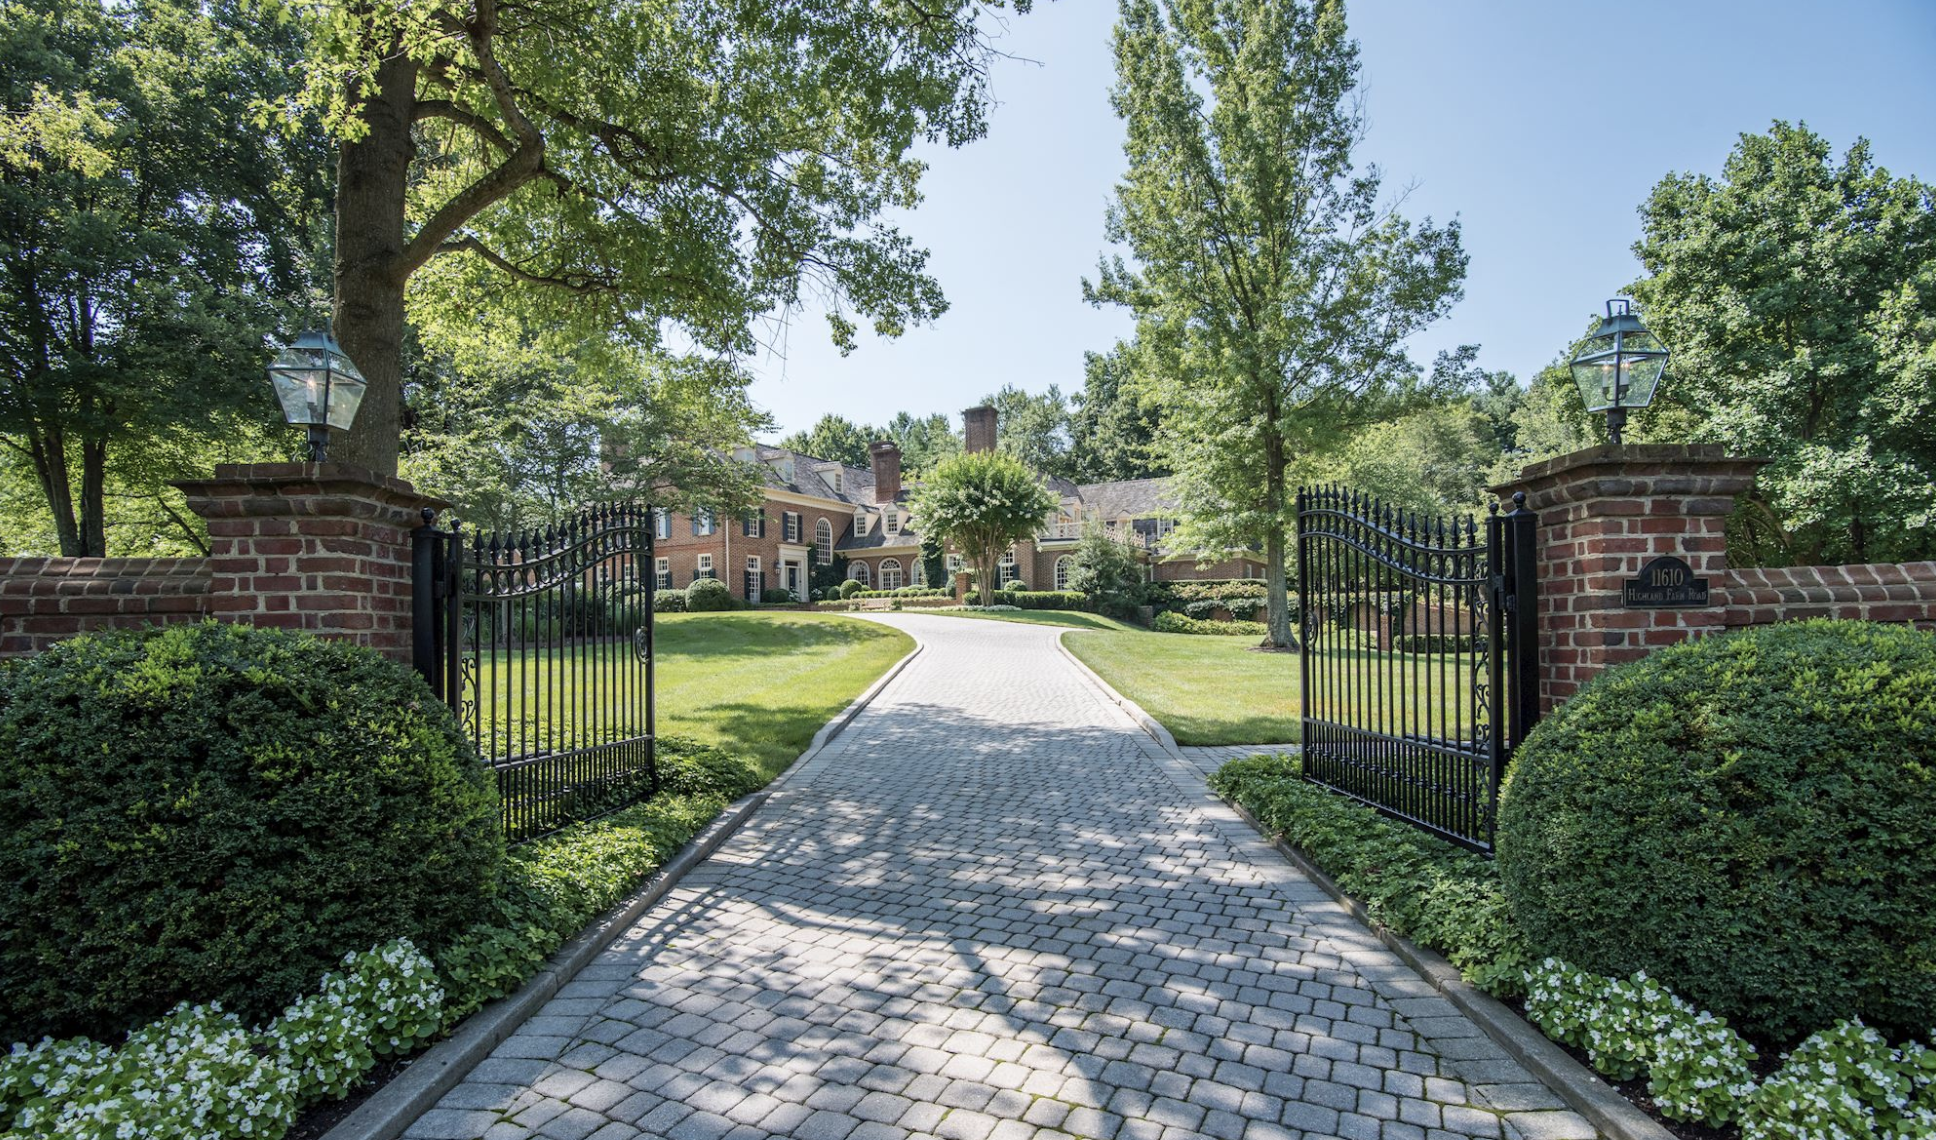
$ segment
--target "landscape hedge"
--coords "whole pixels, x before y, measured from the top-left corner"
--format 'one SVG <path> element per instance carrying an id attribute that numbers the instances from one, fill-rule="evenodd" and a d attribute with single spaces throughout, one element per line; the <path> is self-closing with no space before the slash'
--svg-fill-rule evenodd
<path id="1" fill-rule="evenodd" d="M 355 949 L 406 938 L 424 946 L 449 939 L 489 909 L 505 855 L 494 783 L 452 715 L 411 669 L 343 642 L 228 623 L 77 636 L 33 657 L 0 662 L 0 1042 L 73 1034 L 112 1035 L 154 1018 L 180 1001 L 217 1002 L 248 1017 L 271 1013 Z"/>
<path id="2" fill-rule="evenodd" d="M 691 582 L 685 592 L 685 612 L 720 612 L 735 608 L 735 601 L 727 584 L 722 580 L 715 578 L 698 578 Z"/>
<path id="3" fill-rule="evenodd" d="M 1165 612 L 1155 615 L 1151 627 L 1154 632 L 1207 635 L 1239 635 L 1262 636 L 1267 632 L 1267 626 L 1263 622 L 1247 621 L 1219 621 L 1203 620 L 1172 612 Z"/>
<path id="4" fill-rule="evenodd" d="M 1750 1032 L 1789 1042 L 1849 1015 L 1902 1035 L 1926 1031 L 1936 1003 L 1936 634 L 1869 623 L 1812 621 L 1769 626 L 1675 645 L 1601 674 L 1537 727 L 1518 751 L 1502 793 L 1497 859 L 1514 915 L 1538 951 L 1617 978 L 1642 971 Z"/>

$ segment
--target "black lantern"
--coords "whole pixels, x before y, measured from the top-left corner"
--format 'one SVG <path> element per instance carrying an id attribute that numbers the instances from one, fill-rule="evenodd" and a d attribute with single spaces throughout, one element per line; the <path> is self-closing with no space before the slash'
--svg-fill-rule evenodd
<path id="1" fill-rule="evenodd" d="M 1670 354 L 1664 345 L 1643 326 L 1626 298 L 1607 301 L 1607 316 L 1570 363 L 1571 374 L 1588 412 L 1606 412 L 1610 444 L 1621 445 L 1628 409 L 1646 407 L 1651 401 Z"/>
<path id="2" fill-rule="evenodd" d="M 326 463 L 329 428 L 350 429 L 368 385 L 354 363 L 328 333 L 313 331 L 302 334 L 271 361 L 268 372 L 288 424 L 307 428 L 311 462 Z"/>

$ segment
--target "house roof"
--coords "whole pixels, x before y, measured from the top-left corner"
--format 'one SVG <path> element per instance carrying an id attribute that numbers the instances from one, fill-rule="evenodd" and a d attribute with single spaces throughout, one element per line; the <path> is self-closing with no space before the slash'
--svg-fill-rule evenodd
<path id="1" fill-rule="evenodd" d="M 1082 485 L 1076 489 L 1076 496 L 1084 510 L 1106 519 L 1128 517 L 1132 519 L 1156 517 L 1175 513 L 1175 506 L 1169 496 L 1166 479 L 1145 479 L 1116 481 Z"/>
<path id="2" fill-rule="evenodd" d="M 767 487 L 858 505 L 872 505 L 874 492 L 874 479 L 871 470 L 822 459 L 779 447 L 758 444 L 754 449 L 764 483 Z M 839 487 L 835 488 L 832 476 L 839 471 Z M 787 478 L 790 465 L 792 478 Z"/>

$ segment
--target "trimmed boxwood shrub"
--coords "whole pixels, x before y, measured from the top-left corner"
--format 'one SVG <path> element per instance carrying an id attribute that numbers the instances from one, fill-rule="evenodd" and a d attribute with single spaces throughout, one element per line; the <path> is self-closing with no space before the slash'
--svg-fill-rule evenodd
<path id="1" fill-rule="evenodd" d="M 366 649 L 298 634 L 208 623 L 74 638 L 34 657 L 0 664 L 0 1042 L 82 1033 L 100 1038 L 153 1019 L 180 1001 L 217 1002 L 250 1018 L 272 1013 L 338 963 L 345 950 L 406 938 L 434 946 L 478 919 L 490 904 L 504 852 L 494 784 L 453 717 L 415 673 Z"/>
<path id="2" fill-rule="evenodd" d="M 1513 913 L 1536 949 L 1605 976 L 1641 971 L 1746 1030 L 1789 1041 L 1853 1015 L 1896 1034 L 1924 1033 L 1936 1004 L 1936 635 L 1898 626 L 1810 620 L 1684 643 L 1603 673 L 1536 728 L 1519 750 L 1503 792 L 1497 859 Z"/>
<path id="3" fill-rule="evenodd" d="M 1151 626 L 1154 632 L 1226 636 L 1235 635 L 1263 636 L 1267 631 L 1266 625 L 1262 622 L 1201 620 L 1172 612 L 1156 614 Z"/>
<path id="4" fill-rule="evenodd" d="M 697 578 L 687 587 L 685 595 L 685 608 L 687 612 L 714 612 L 734 609 L 734 600 L 726 583 L 718 578 Z"/>
<path id="5" fill-rule="evenodd" d="M 675 590 L 655 592 L 653 596 L 653 610 L 657 613 L 675 613 L 686 612 L 686 596 L 684 592 Z"/>
<path id="6" fill-rule="evenodd" d="M 839 595 L 844 599 L 851 599 L 865 591 L 866 587 L 856 579 L 848 578 L 839 585 Z"/>

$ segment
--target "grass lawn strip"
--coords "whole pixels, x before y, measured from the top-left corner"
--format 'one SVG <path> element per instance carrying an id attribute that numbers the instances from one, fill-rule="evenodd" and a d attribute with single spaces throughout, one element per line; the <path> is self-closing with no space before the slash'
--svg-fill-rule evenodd
<path id="1" fill-rule="evenodd" d="M 1077 658 L 1169 730 L 1180 745 L 1285 744 L 1300 740 L 1299 663 L 1296 653 L 1252 653 L 1256 637 L 1164 634 L 1125 629 L 1087 630 L 1065 636 L 1064 644 Z"/>

